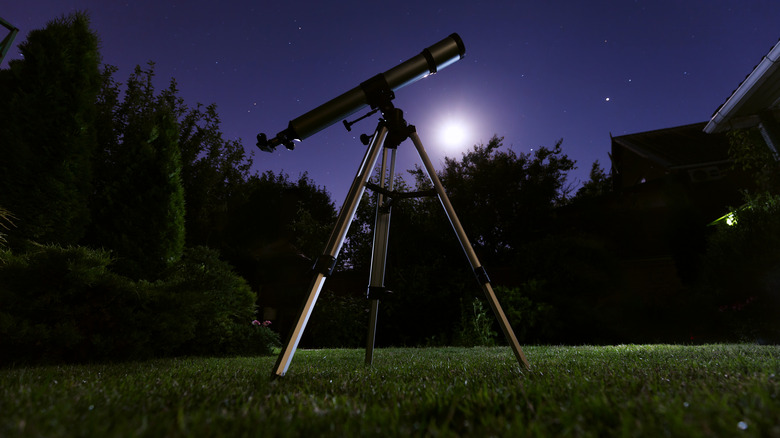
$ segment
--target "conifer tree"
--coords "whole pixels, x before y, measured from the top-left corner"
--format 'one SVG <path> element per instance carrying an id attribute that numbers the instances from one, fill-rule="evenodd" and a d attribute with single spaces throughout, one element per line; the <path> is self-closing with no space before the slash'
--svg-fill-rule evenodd
<path id="1" fill-rule="evenodd" d="M 181 257 L 185 239 L 184 216 L 184 191 L 181 179 L 181 154 L 178 146 L 179 128 L 175 114 L 177 89 L 174 80 L 167 89 L 156 95 L 152 80 L 154 76 L 152 63 L 145 71 L 139 65 L 127 81 L 124 100 L 119 101 L 119 86 L 111 77 L 111 67 L 104 74 L 104 84 L 98 103 L 98 131 L 101 148 L 98 158 L 101 164 L 97 180 L 100 184 L 92 203 L 94 222 L 88 240 L 91 245 L 110 249 L 117 260 L 117 269 L 124 274 L 136 278 L 152 279 L 163 270 Z"/>
<path id="2" fill-rule="evenodd" d="M 100 87 L 98 37 L 90 30 L 88 17 L 81 12 L 49 22 L 44 29 L 32 31 L 19 47 L 24 59 L 11 61 L 7 70 L 0 70 L 0 183 L 0 204 L 15 214 L 17 226 L 11 236 L 45 243 L 74 244 L 83 236 L 90 219 L 86 201 L 92 190 L 92 157 L 96 147 L 96 137 L 93 127 L 95 98 Z"/>

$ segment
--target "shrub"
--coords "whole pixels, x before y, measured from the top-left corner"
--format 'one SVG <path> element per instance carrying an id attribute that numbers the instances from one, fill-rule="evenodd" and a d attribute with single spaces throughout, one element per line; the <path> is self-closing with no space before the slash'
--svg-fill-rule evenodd
<path id="1" fill-rule="evenodd" d="M 519 295 L 509 297 L 499 296 L 500 303 L 515 300 L 514 304 L 506 303 L 517 311 L 516 316 L 524 321 L 516 320 L 518 335 L 532 342 L 555 343 L 614 343 L 625 330 L 618 310 L 613 303 L 621 288 L 620 272 L 614 253 L 599 240 L 583 236 L 550 235 L 526 245 L 519 251 L 515 264 L 520 278 L 524 278 L 518 289 Z"/>
<path id="2" fill-rule="evenodd" d="M 252 332 L 249 340 L 248 345 L 251 350 L 250 352 L 255 354 L 268 355 L 272 354 L 275 347 L 281 346 L 280 335 L 270 328 L 271 321 L 265 321 L 261 323 L 254 319 L 251 324 L 256 327 Z"/>
<path id="3" fill-rule="evenodd" d="M 219 260 L 217 252 L 206 248 L 192 249 L 166 273 L 166 277 L 154 283 L 144 281 L 136 282 L 110 271 L 112 260 L 108 252 L 81 247 L 38 246 L 25 253 L 17 255 L 6 249 L 0 252 L 0 363 L 82 362 L 100 360 L 127 360 L 161 356 L 184 355 L 269 354 L 273 346 L 279 345 L 278 338 L 267 326 L 260 330 L 252 326 L 255 296 L 244 280 L 233 272 L 228 264 Z"/>
<path id="4" fill-rule="evenodd" d="M 464 305 L 461 299 L 462 316 L 461 321 L 461 327 L 456 337 L 455 344 L 457 345 L 470 347 L 477 346 L 494 346 L 497 333 L 492 329 L 495 318 L 492 312 L 482 302 L 479 298 L 474 297 L 469 306 Z"/>
<path id="5" fill-rule="evenodd" d="M 255 295 L 243 278 L 234 273 L 232 267 L 219 259 L 218 251 L 205 247 L 197 247 L 185 251 L 183 258 L 172 266 L 152 288 L 152 306 L 159 314 L 157 329 L 161 336 L 158 348 L 168 354 L 237 354 L 258 351 L 247 344 L 254 336 L 251 322 L 255 317 Z"/>
<path id="6" fill-rule="evenodd" d="M 552 304 L 542 301 L 543 283 L 535 280 L 531 280 L 520 287 L 509 288 L 498 285 L 495 289 L 496 294 L 519 342 L 538 342 L 542 340 L 552 339 L 558 335 L 560 328 L 560 323 Z"/>
<path id="7" fill-rule="evenodd" d="M 724 340 L 762 340 L 768 342 L 780 342 L 780 262 L 780 200 L 780 196 L 767 196 L 754 199 L 745 207 L 734 213 L 734 221 L 731 226 L 721 225 L 709 239 L 707 251 L 703 258 L 701 279 L 697 286 L 697 304 L 702 310 L 702 322 L 711 335 Z"/>
<path id="8" fill-rule="evenodd" d="M 137 288 L 134 283 L 107 270 L 112 260 L 107 252 L 80 247 L 38 246 L 34 251 L 19 255 L 3 250 L 0 262 L 0 301 L 3 305 L 0 311 L 0 358 L 4 362 L 53 361 L 79 361 L 101 359 L 121 359 L 143 355 L 144 345 L 149 335 L 143 331 L 144 291 Z"/>
<path id="9" fill-rule="evenodd" d="M 325 290 L 320 296 L 312 312 L 309 326 L 305 333 L 305 343 L 310 346 L 320 348 L 359 347 L 363 346 L 366 340 L 369 315 L 368 302 L 365 297 L 350 295 L 338 295 Z"/>
<path id="10" fill-rule="evenodd" d="M 9 230 L 9 226 L 13 226 L 14 224 L 12 220 L 13 216 L 9 211 L 1 207 L 0 208 L 0 249 L 4 248 L 7 244 L 5 231 Z"/>

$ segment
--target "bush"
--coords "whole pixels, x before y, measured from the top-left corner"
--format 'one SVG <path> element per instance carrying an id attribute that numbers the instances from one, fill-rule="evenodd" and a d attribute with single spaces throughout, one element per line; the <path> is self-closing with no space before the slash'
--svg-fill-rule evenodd
<path id="1" fill-rule="evenodd" d="M 166 278 L 157 282 L 136 282 L 110 271 L 112 260 L 108 252 L 81 247 L 36 246 L 30 251 L 19 255 L 6 250 L 0 252 L 0 363 L 82 362 L 100 360 L 125 360 L 164 356 L 183 355 L 270 354 L 273 346 L 279 345 L 278 338 L 270 329 L 253 327 L 255 296 L 242 278 L 233 273 L 229 265 L 219 260 L 217 252 L 206 248 L 192 249 L 166 273 Z"/>
<path id="2" fill-rule="evenodd" d="M 4 248 L 7 244 L 5 231 L 9 230 L 9 226 L 13 226 L 14 225 L 12 221 L 13 215 L 7 210 L 1 207 L 0 208 L 0 249 Z"/>
<path id="3" fill-rule="evenodd" d="M 9 251 L 0 252 L 0 301 L 3 305 L 0 311 L 0 362 L 56 361 L 77 361 L 101 359 L 122 359 L 142 355 L 150 335 L 143 330 L 145 293 L 132 282 L 107 270 L 112 260 L 107 252 L 79 247 L 39 246 L 31 252 L 15 256 Z"/>
<path id="4" fill-rule="evenodd" d="M 256 352 L 248 343 L 253 336 L 252 322 L 255 318 L 255 295 L 243 278 L 234 273 L 230 264 L 220 260 L 218 251 L 205 247 L 186 250 L 183 258 L 174 264 L 152 288 L 152 305 L 159 313 L 157 328 L 161 336 L 158 348 L 169 354 L 236 354 Z"/>
<path id="5" fill-rule="evenodd" d="M 469 306 L 463 304 L 463 299 L 461 303 L 462 314 L 460 331 L 456 334 L 455 344 L 468 347 L 481 346 L 494 346 L 497 333 L 492 329 L 495 318 L 492 312 L 482 302 L 479 298 L 474 297 Z"/>
<path id="6" fill-rule="evenodd" d="M 264 323 L 256 324 L 260 321 L 253 320 L 251 325 L 256 325 L 250 336 L 247 345 L 249 349 L 248 353 L 263 355 L 271 355 L 275 347 L 281 346 L 279 334 L 272 330 L 269 326 L 272 321 L 265 321 Z"/>
<path id="7" fill-rule="evenodd" d="M 515 266 L 525 281 L 516 288 L 506 289 L 497 288 L 498 299 L 508 310 L 506 311 L 519 339 L 536 343 L 611 343 L 619 340 L 619 334 L 625 330 L 618 309 L 613 302 L 621 286 L 618 266 L 614 255 L 601 241 L 579 236 L 551 235 L 525 245 L 519 252 Z"/>
<path id="8" fill-rule="evenodd" d="M 701 278 L 697 286 L 697 299 L 695 305 L 701 308 L 700 319 L 701 329 L 706 336 L 724 340 L 780 342 L 780 235 L 780 196 L 765 196 L 753 200 L 745 207 L 734 213 L 733 225 L 721 225 L 709 240 L 707 251 L 703 258 Z"/>
<path id="9" fill-rule="evenodd" d="M 543 291 L 542 283 L 532 280 L 519 287 L 510 288 L 500 286 L 496 287 L 496 294 L 518 340 L 523 343 L 534 342 L 541 342 L 554 338 L 559 335 L 561 324 L 556 312 L 552 305 L 541 300 L 541 295 Z"/>
<path id="10" fill-rule="evenodd" d="M 365 297 L 350 295 L 339 295 L 327 290 L 321 293 L 311 315 L 309 326 L 305 332 L 304 341 L 307 346 L 322 348 L 359 347 L 365 345 L 368 327 L 369 303 Z"/>

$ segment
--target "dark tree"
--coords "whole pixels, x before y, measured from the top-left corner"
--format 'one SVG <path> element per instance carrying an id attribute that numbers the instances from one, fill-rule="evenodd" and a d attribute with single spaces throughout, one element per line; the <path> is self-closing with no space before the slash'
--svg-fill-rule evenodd
<path id="1" fill-rule="evenodd" d="M 752 191 L 752 195 L 776 194 L 780 193 L 780 164 L 756 128 L 749 130 L 737 130 L 729 132 L 729 156 L 732 161 L 735 170 L 745 172 L 752 176 L 755 187 Z"/>
<path id="2" fill-rule="evenodd" d="M 226 214 L 229 199 L 247 183 L 252 162 L 251 155 L 247 155 L 241 143 L 237 141 L 224 139 L 220 130 L 220 119 L 214 104 L 205 107 L 199 104 L 190 110 L 179 100 L 176 109 L 180 127 L 179 134 L 179 143 L 182 159 L 182 183 L 184 187 L 185 195 L 187 234 L 187 246 L 204 245 L 219 246 L 213 231 L 218 225 L 217 221 Z"/>
<path id="3" fill-rule="evenodd" d="M 181 153 L 181 178 L 185 199 L 186 246 L 210 245 L 217 248 L 221 245 L 214 231 L 225 219 L 229 198 L 242 190 L 247 181 L 252 161 L 239 141 L 232 141 L 224 139 L 220 130 L 220 119 L 214 104 L 205 107 L 199 104 L 192 108 L 188 107 L 178 95 L 174 82 L 164 93 L 178 124 L 178 146 Z M 100 162 L 111 163 L 112 159 L 109 151 L 116 148 L 122 136 L 116 131 L 127 115 L 120 100 L 121 86 L 113 78 L 117 68 L 108 65 L 104 72 L 104 86 L 97 103 L 99 122 L 97 126 L 104 154 L 100 158 Z M 111 180 L 112 169 L 107 167 L 103 179 Z"/>
<path id="4" fill-rule="evenodd" d="M 575 167 L 575 162 L 563 154 L 559 140 L 553 148 L 540 147 L 531 154 L 522 153 L 518 154 L 511 150 L 501 150 L 503 138 L 495 136 L 485 145 L 476 145 L 458 160 L 447 158 L 440 177 L 449 194 L 454 207 L 473 245 L 478 248 L 482 258 L 492 262 L 504 260 L 526 242 L 542 237 L 553 229 L 556 208 L 566 202 L 569 192 L 566 183 L 567 173 Z M 427 178 L 420 168 L 414 172 L 420 187 Z"/>
<path id="5" fill-rule="evenodd" d="M 596 160 L 592 165 L 589 178 L 577 192 L 574 199 L 589 199 L 596 198 L 611 192 L 612 190 L 612 177 L 602 169 L 598 160 Z"/>
<path id="6" fill-rule="evenodd" d="M 287 174 L 268 171 L 261 175 L 250 177 L 243 189 L 231 198 L 231 207 L 227 218 L 228 222 L 220 230 L 225 237 L 225 243 L 234 248 L 259 248 L 281 241 L 288 242 L 304 254 L 313 258 L 321 252 L 328 235 L 329 227 L 335 219 L 335 209 L 326 190 L 318 186 L 304 173 L 295 182 Z"/>
<path id="7" fill-rule="evenodd" d="M 105 82 L 98 103 L 100 124 L 98 130 L 101 149 L 99 157 L 100 169 L 98 190 L 92 204 L 94 220 L 88 243 L 112 250 L 117 258 L 117 267 L 122 273 L 135 278 L 153 278 L 165 268 L 180 258 L 184 247 L 184 193 L 181 181 L 181 159 L 178 145 L 179 129 L 176 119 L 176 87 L 173 81 L 167 89 L 156 95 L 153 84 L 153 64 L 144 71 L 139 65 L 127 81 L 124 100 L 119 101 L 119 85 L 111 79 L 111 68 L 104 75 Z"/>
<path id="8" fill-rule="evenodd" d="M 260 175 L 254 175 L 239 189 L 230 194 L 226 211 L 215 219 L 211 239 L 215 246 L 254 287 L 276 276 L 274 265 L 284 256 L 298 256 L 312 259 L 320 254 L 335 218 L 335 209 L 326 190 L 317 186 L 305 173 L 296 181 L 291 180 L 287 174 L 268 171 Z"/>
<path id="9" fill-rule="evenodd" d="M 510 271 L 516 255 L 525 244 L 525 238 L 538 240 L 551 230 L 556 207 L 566 201 L 565 175 L 575 164 L 561 152 L 560 143 L 553 149 L 541 148 L 533 155 L 499 151 L 501 139 L 495 136 L 487 146 L 479 145 L 463 155 L 461 160 L 447 159 L 440 176 L 461 221 L 482 262 L 489 268 L 500 263 Z M 479 294 L 479 289 L 464 254 L 437 198 L 398 199 L 393 205 L 386 273 L 386 286 L 394 292 L 380 307 L 380 326 L 377 342 L 381 344 L 453 343 L 463 309 L 470 312 L 474 296 Z M 359 210 L 345 249 L 346 267 L 361 271 L 366 275 L 369 268 L 375 208 L 374 195 L 367 195 Z M 423 169 L 409 171 L 415 179 L 415 191 L 431 187 Z M 410 190 L 402 183 L 397 183 L 397 191 Z"/>
<path id="10" fill-rule="evenodd" d="M 26 41 L 19 46 L 24 59 L 12 61 L 8 70 L 0 71 L 0 173 L 0 203 L 18 218 L 13 236 L 45 243 L 75 244 L 84 234 L 90 219 L 87 199 L 93 189 L 92 176 L 92 158 L 97 145 L 93 125 L 95 114 L 94 102 L 100 86 L 98 38 L 89 28 L 89 19 L 85 14 L 78 13 L 49 22 L 44 29 L 31 31 Z"/>
<path id="11" fill-rule="evenodd" d="M 734 212 L 732 225 L 721 223 L 709 238 L 707 250 L 702 259 L 702 271 L 697 289 L 698 296 L 691 313 L 699 317 L 699 330 L 713 334 L 720 340 L 780 343 L 780 249 L 780 219 L 780 196 L 765 195 Z"/>

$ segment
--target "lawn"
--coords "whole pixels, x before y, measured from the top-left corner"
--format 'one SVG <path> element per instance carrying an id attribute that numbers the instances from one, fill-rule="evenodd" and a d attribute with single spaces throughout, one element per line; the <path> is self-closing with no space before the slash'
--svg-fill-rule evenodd
<path id="1" fill-rule="evenodd" d="M 377 349 L 372 368 L 363 364 L 363 350 L 298 350 L 286 377 L 272 381 L 270 376 L 275 357 L 179 358 L 134 363 L 52 366 L 0 370 L 0 436 L 253 436 L 607 436 L 780 436 L 780 346 L 708 345 L 699 346 L 629 345 L 598 347 L 525 347 L 532 371 L 521 370 L 509 348 L 409 348 Z"/>

